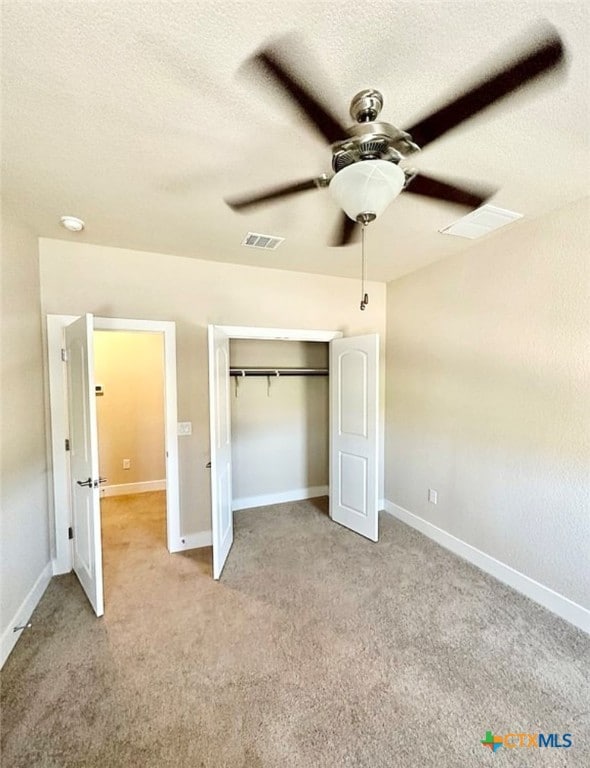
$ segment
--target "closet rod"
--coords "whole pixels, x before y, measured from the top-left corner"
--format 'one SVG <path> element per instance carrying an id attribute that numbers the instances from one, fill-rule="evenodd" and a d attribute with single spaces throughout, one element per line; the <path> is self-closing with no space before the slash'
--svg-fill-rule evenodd
<path id="1" fill-rule="evenodd" d="M 328 368 L 266 368 L 246 367 L 242 368 L 234 367 L 230 367 L 230 376 L 240 377 L 257 376 L 273 377 L 290 376 L 328 376 Z"/>

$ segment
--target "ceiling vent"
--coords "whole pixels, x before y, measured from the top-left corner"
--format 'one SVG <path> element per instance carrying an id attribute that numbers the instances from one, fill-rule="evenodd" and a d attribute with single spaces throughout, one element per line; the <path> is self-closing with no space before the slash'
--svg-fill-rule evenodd
<path id="1" fill-rule="evenodd" d="M 513 222 L 523 217 L 522 214 L 517 213 L 488 204 L 484 205 L 445 228 L 439 231 L 444 234 L 454 235 L 471 239 L 475 239 L 483 236 L 495 230 Z"/>
<path id="2" fill-rule="evenodd" d="M 249 247 L 259 248 L 267 250 L 274 250 L 283 242 L 285 238 L 278 237 L 249 232 L 242 242 L 242 245 Z"/>

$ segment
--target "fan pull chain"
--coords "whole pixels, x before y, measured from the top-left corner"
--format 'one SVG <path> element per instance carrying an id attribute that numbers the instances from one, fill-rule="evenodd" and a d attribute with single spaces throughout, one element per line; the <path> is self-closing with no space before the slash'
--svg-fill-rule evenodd
<path id="1" fill-rule="evenodd" d="M 366 273 L 366 265 L 365 242 L 365 236 L 366 224 L 362 224 L 362 258 L 361 281 L 361 295 L 360 310 L 364 311 L 369 301 L 368 295 L 365 291 Z"/>

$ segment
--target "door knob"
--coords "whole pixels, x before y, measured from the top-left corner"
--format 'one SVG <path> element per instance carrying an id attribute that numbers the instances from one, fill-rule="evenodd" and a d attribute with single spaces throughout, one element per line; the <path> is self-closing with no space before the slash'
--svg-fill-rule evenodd
<path id="1" fill-rule="evenodd" d="M 104 483 L 108 482 L 108 479 L 104 477 L 99 477 L 98 483 L 100 484 L 104 484 Z"/>
<path id="2" fill-rule="evenodd" d="M 79 486 L 86 487 L 92 487 L 93 483 L 91 478 L 89 478 L 85 481 L 82 481 L 78 480 L 77 483 Z"/>

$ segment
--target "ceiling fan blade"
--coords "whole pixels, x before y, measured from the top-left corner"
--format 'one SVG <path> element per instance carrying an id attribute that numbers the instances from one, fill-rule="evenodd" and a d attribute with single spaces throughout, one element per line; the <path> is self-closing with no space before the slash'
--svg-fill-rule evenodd
<path id="1" fill-rule="evenodd" d="M 296 75 L 292 72 L 288 71 L 288 67 L 281 61 L 277 51 L 273 48 L 267 48 L 255 56 L 253 60 L 265 68 L 297 103 L 310 122 L 329 144 L 344 139 L 348 135 L 346 129 L 335 116 L 331 114 L 327 107 L 321 104 L 297 79 Z"/>
<path id="2" fill-rule="evenodd" d="M 552 30 L 545 38 L 542 44 L 512 60 L 494 74 L 465 91 L 462 95 L 406 129 L 418 146 L 423 147 L 492 104 L 520 88 L 560 64 L 564 57 L 564 47 L 562 41 L 556 32 Z"/>
<path id="3" fill-rule="evenodd" d="M 461 187 L 421 174 L 417 174 L 408 184 L 404 191 L 461 205 L 471 208 L 477 208 L 493 195 L 496 190 L 490 188 L 474 187 L 469 188 Z"/>
<path id="4" fill-rule="evenodd" d="M 286 197 L 309 190 L 316 189 L 326 186 L 325 176 L 298 182 L 279 186 L 265 191 L 252 194 L 239 198 L 225 199 L 226 204 L 234 210 L 241 210 L 261 204 L 270 201 Z"/>
<path id="5" fill-rule="evenodd" d="M 358 240 L 360 235 L 360 225 L 352 220 L 343 212 L 341 212 L 339 221 L 330 245 L 334 247 L 346 246 Z"/>

